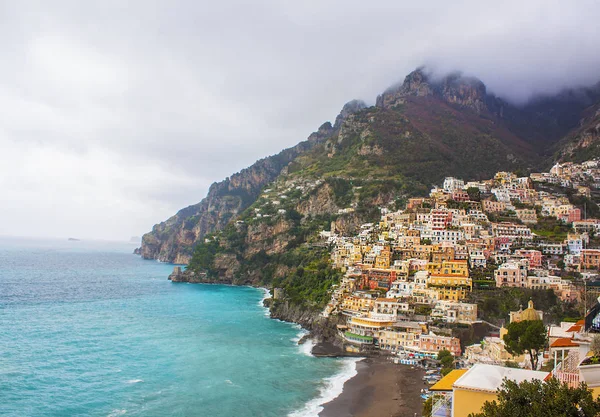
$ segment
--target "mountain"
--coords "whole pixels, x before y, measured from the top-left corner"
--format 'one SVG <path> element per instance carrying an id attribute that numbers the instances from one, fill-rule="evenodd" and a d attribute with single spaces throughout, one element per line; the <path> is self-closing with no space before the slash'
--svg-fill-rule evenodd
<path id="1" fill-rule="evenodd" d="M 139 251 L 144 258 L 179 263 L 190 263 L 190 269 L 206 272 L 216 280 L 253 283 L 270 281 L 293 275 L 302 263 L 318 262 L 322 254 L 303 245 L 316 231 L 333 227 L 352 233 L 360 223 L 375 218 L 377 206 L 397 207 L 409 196 L 422 195 L 446 176 L 457 176 L 467 179 L 486 179 L 499 170 L 524 170 L 546 166 L 555 159 L 578 158 L 598 151 L 598 109 L 600 105 L 600 88 L 569 90 L 554 96 L 540 97 L 523 106 L 516 106 L 488 92 L 482 81 L 456 73 L 436 79 L 421 68 L 409 74 L 402 83 L 388 89 L 377 98 L 375 106 L 367 107 L 364 102 L 355 100 L 346 104 L 333 124 L 326 122 L 305 141 L 276 155 L 265 158 L 224 180 L 211 186 L 207 196 L 198 204 L 185 208 L 143 236 Z"/>
<path id="2" fill-rule="evenodd" d="M 597 103 L 584 111 L 578 127 L 568 134 L 557 146 L 556 159 L 562 161 L 569 161 L 580 162 L 591 159 L 600 157 L 600 104 Z"/>

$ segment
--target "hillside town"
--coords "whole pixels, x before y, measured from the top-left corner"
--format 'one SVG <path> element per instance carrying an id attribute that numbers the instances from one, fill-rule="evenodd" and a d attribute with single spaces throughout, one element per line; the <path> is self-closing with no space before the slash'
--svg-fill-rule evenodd
<path id="1" fill-rule="evenodd" d="M 508 324 L 528 320 L 544 320 L 544 311 L 536 310 L 533 301 L 510 313 L 499 326 L 486 322 L 473 297 L 473 292 L 505 287 L 513 287 L 535 291 L 551 290 L 562 303 L 575 306 L 585 304 L 586 284 L 593 285 L 600 266 L 600 250 L 595 240 L 600 227 L 600 219 L 587 217 L 586 210 L 570 202 L 568 196 L 580 197 L 585 203 L 600 187 L 600 161 L 557 164 L 549 171 L 521 177 L 509 172 L 498 172 L 491 180 L 466 182 L 461 179 L 447 177 L 441 187 L 434 187 L 427 198 L 410 198 L 405 209 L 397 211 L 381 210 L 380 222 L 363 224 L 356 236 L 343 236 L 333 228 L 320 234 L 332 246 L 331 262 L 346 273 L 333 292 L 322 316 L 340 315 L 346 318 L 346 323 L 337 326 L 348 352 L 384 351 L 392 355 L 397 363 L 415 365 L 436 359 L 441 351 L 449 351 L 462 371 L 487 372 L 498 367 L 504 377 L 506 364 L 521 368 L 529 376 L 543 379 L 551 372 L 561 380 L 573 384 L 585 379 L 577 366 L 590 350 L 591 337 L 589 332 L 599 328 L 598 306 L 585 306 L 584 320 L 546 323 L 549 344 L 534 368 L 529 357 L 508 353 L 503 338 Z M 486 328 L 480 342 L 468 345 L 455 334 L 457 328 Z M 435 383 L 442 377 L 432 372 L 427 382 Z M 501 383 L 502 378 L 488 392 L 495 392 Z M 476 376 L 470 375 L 470 383 L 476 383 Z M 449 396 L 441 397 L 448 404 Z"/>

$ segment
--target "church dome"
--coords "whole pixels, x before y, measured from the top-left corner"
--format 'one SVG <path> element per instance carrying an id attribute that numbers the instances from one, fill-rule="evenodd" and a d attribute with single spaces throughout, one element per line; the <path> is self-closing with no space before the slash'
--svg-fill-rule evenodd
<path id="1" fill-rule="evenodd" d="M 539 314 L 537 312 L 534 308 L 533 302 L 531 299 L 528 303 L 528 308 L 523 311 L 520 316 L 520 320 L 523 321 L 527 321 L 540 320 Z"/>

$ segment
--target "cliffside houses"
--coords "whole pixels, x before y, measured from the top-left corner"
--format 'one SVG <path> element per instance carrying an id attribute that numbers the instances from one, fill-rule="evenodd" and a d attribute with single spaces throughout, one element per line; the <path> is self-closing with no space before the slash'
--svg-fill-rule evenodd
<path id="1" fill-rule="evenodd" d="M 600 248 L 595 237 L 600 231 L 600 220 L 590 218 L 578 207 L 569 202 L 566 192 L 588 198 L 600 189 L 600 165 L 597 160 L 579 164 L 557 164 L 547 173 L 535 173 L 523 178 L 508 172 L 499 172 L 490 180 L 465 182 L 461 179 L 449 177 L 427 197 L 409 199 L 404 210 L 382 212 L 380 222 L 364 224 L 355 236 L 343 236 L 334 232 L 322 236 L 333 244 L 331 259 L 334 265 L 346 271 L 342 280 L 334 289 L 323 315 L 340 314 L 347 320 L 339 329 L 348 349 L 355 351 L 380 349 L 400 357 L 399 362 L 412 363 L 418 358 L 435 358 L 441 350 L 449 350 L 467 369 L 455 369 L 429 389 L 435 394 L 432 415 L 466 415 L 480 410 L 484 400 L 493 400 L 504 378 L 516 381 L 554 377 L 572 386 L 585 381 L 596 396 L 600 395 L 600 370 L 585 364 L 594 331 L 600 334 L 600 302 L 591 308 L 584 319 L 576 323 L 563 323 L 548 326 L 549 347 L 540 357 L 540 363 L 555 368 L 550 372 L 505 368 L 506 362 L 511 360 L 523 368 L 531 367 L 528 355 L 512 356 L 505 348 L 503 337 L 508 331 L 503 326 L 476 344 L 464 347 L 452 331 L 479 323 L 478 307 L 472 294 L 474 288 L 511 287 L 553 291 L 564 302 L 582 301 L 582 291 L 566 273 L 580 272 L 584 277 L 597 275 L 600 267 Z M 511 312 L 507 318 L 510 322 L 543 319 L 545 314 L 530 301 L 526 308 Z"/>
<path id="2" fill-rule="evenodd" d="M 588 163 L 556 165 L 549 173 L 537 173 L 522 178 L 508 172 L 499 172 L 490 180 L 465 183 L 462 179 L 447 177 L 441 187 L 434 187 L 428 197 L 409 199 L 404 210 L 394 211 L 383 210 L 379 222 L 363 224 L 355 236 L 343 236 L 333 230 L 321 234 L 333 247 L 330 258 L 335 266 L 347 272 L 333 292 L 323 315 L 342 314 L 347 317 L 347 325 L 341 327 L 345 340 L 352 345 L 433 356 L 443 347 L 460 356 L 460 344 L 457 338 L 431 333 L 431 326 L 438 322 L 448 326 L 478 323 L 477 304 L 467 302 L 475 284 L 484 287 L 514 287 L 553 291 L 562 301 L 578 301 L 582 292 L 570 281 L 557 275 L 557 263 L 572 271 L 597 271 L 600 267 L 600 249 L 590 247 L 590 235 L 600 232 L 600 220 L 583 218 L 581 209 L 571 204 L 565 195 L 553 192 L 546 184 L 555 184 L 573 189 L 583 196 L 600 187 L 600 169 L 597 160 Z M 489 336 L 482 347 L 468 347 L 467 352 L 470 357 L 489 357 L 493 361 L 506 360 L 507 354 L 501 350 L 501 338 Z M 561 240 L 551 237 L 561 223 L 571 228 Z M 549 222 L 555 226 L 547 232 L 543 226 Z M 478 281 L 474 283 L 472 275 L 476 273 Z"/>

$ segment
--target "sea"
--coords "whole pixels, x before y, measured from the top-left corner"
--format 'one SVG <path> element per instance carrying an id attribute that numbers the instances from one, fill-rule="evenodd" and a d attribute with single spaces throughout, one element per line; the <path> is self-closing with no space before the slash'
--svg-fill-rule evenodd
<path id="1" fill-rule="evenodd" d="M 299 417 L 317 416 L 323 404 L 340 394 L 345 381 L 356 374 L 356 358 L 318 358 L 311 356 L 312 342 L 297 345 L 304 332 L 299 326 L 271 319 L 262 304 L 265 294 L 263 289 L 236 286 L 172 283 L 166 279 L 174 266 L 133 256 L 134 244 L 127 243 L 0 238 L 0 416 L 112 416 Z"/>

